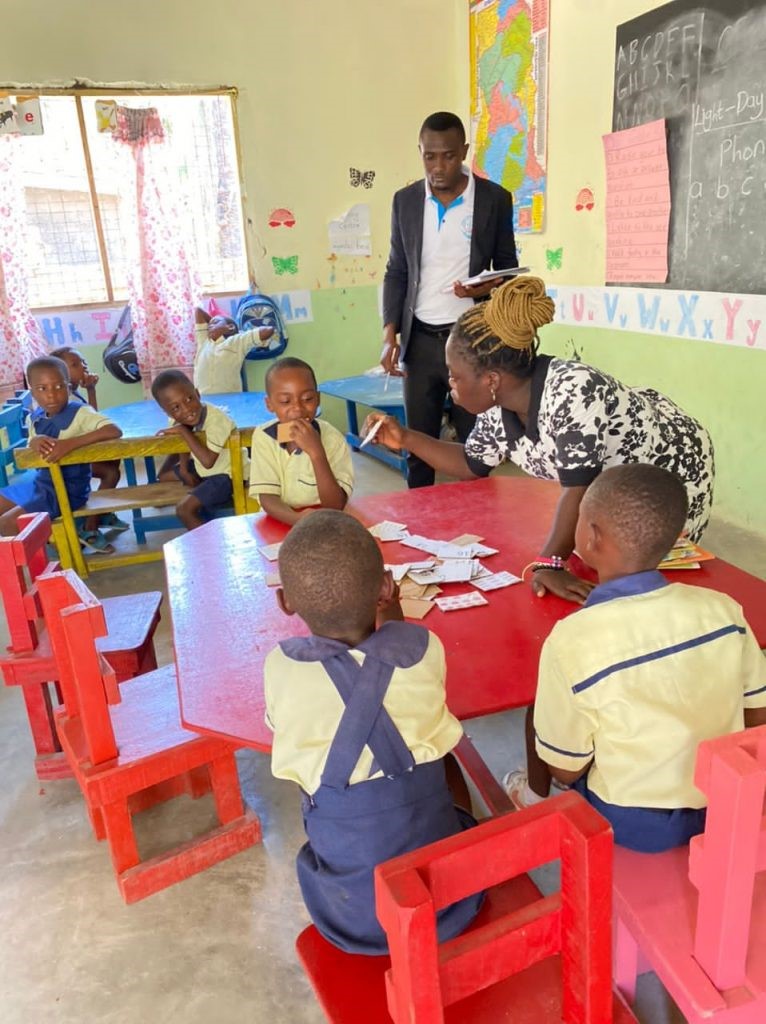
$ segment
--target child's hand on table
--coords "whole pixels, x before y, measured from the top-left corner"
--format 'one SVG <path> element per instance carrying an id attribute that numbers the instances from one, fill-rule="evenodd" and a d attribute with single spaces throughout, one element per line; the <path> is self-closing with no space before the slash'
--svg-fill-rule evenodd
<path id="1" fill-rule="evenodd" d="M 537 597 L 543 597 L 549 592 L 572 602 L 580 604 L 584 603 L 594 586 L 592 582 L 582 579 L 567 570 L 540 569 L 533 573 L 531 581 L 532 588 Z"/>
<path id="2" fill-rule="evenodd" d="M 380 443 L 391 449 L 399 450 L 404 447 L 404 429 L 400 422 L 394 417 L 378 413 L 371 413 L 366 419 L 362 428 L 362 434 L 363 438 L 372 430 L 377 422 L 382 421 L 382 425 L 376 433 L 375 442 Z"/>

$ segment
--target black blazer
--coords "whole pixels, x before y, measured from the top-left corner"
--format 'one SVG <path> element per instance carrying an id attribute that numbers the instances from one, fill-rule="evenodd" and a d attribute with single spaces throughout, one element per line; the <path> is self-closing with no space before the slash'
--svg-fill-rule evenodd
<path id="1" fill-rule="evenodd" d="M 392 209 L 391 246 L 383 283 L 383 324 L 393 323 L 400 335 L 401 353 L 404 358 L 411 331 L 420 273 L 425 193 L 425 181 L 421 180 L 395 192 Z M 480 177 L 475 177 L 474 209 L 469 270 L 471 276 L 487 269 L 505 269 L 518 266 L 513 229 L 513 207 L 511 194 L 499 185 Z"/>

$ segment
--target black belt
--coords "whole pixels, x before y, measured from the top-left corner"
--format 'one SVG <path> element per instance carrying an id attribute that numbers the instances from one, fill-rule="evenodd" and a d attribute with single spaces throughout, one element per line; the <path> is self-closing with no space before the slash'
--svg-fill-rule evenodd
<path id="1" fill-rule="evenodd" d="M 425 323 L 414 317 L 412 325 L 413 329 L 430 336 L 442 338 L 446 340 L 454 324 L 452 323 L 440 325 L 432 325 Z"/>

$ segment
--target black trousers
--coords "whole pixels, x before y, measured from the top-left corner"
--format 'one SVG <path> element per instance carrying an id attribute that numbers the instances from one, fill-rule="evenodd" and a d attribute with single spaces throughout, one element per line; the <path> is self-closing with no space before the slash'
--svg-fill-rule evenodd
<path id="1" fill-rule="evenodd" d="M 430 333 L 423 330 L 415 321 L 406 351 L 404 363 L 406 374 L 403 385 L 407 426 L 435 438 L 439 437 L 446 396 L 449 392 L 448 376 L 445 359 L 445 347 L 450 325 L 438 334 Z M 411 454 L 408 458 L 407 481 L 410 488 L 433 485 L 436 473 L 429 465 Z M 473 427 L 476 417 L 458 406 L 453 406 L 450 416 L 460 441 L 465 441 Z"/>

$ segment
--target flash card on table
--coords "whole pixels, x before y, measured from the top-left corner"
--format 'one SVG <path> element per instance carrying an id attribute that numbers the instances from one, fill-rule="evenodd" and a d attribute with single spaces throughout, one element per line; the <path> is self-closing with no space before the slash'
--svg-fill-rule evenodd
<path id="1" fill-rule="evenodd" d="M 406 575 L 410 568 L 410 563 L 405 563 L 403 564 L 384 564 L 384 570 L 390 571 L 395 582 L 397 583 L 401 582 Z"/>
<path id="2" fill-rule="evenodd" d="M 265 579 L 267 587 L 277 587 L 281 586 L 281 580 L 280 576 L 278 572 L 272 572 L 267 574 Z"/>
<path id="3" fill-rule="evenodd" d="M 445 612 L 465 609 L 477 606 L 489 604 L 481 593 L 474 591 L 469 593 L 441 598 L 436 598 L 435 602 L 440 609 Z"/>
<path id="4" fill-rule="evenodd" d="M 406 524 L 399 523 L 391 521 L 383 521 L 368 528 L 368 532 L 373 536 L 382 541 L 394 541 L 401 540 L 407 533 L 407 529 Z"/>
<path id="5" fill-rule="evenodd" d="M 428 600 L 409 598 L 401 598 L 400 603 L 404 617 L 410 619 L 422 619 L 431 611 L 434 606 L 433 602 Z"/>
<path id="6" fill-rule="evenodd" d="M 259 547 L 260 552 L 268 561 L 277 561 L 282 541 L 268 545 Z"/>
<path id="7" fill-rule="evenodd" d="M 462 534 L 450 540 L 449 543 L 458 547 L 469 546 L 473 544 L 480 544 L 483 540 L 483 536 L 466 533 L 467 534 Z"/>
<path id="8" fill-rule="evenodd" d="M 489 591 L 498 589 L 522 582 L 520 578 L 506 571 L 502 571 L 497 573 L 487 575 L 472 579 L 470 584 L 482 591 Z"/>

